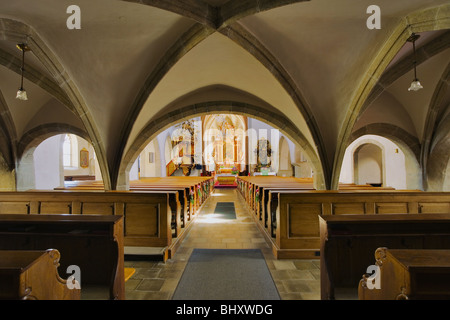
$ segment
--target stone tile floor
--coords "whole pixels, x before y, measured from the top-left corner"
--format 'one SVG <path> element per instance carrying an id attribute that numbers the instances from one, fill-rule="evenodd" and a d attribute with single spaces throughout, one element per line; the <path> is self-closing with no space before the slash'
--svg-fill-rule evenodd
<path id="1" fill-rule="evenodd" d="M 182 275 L 183 271 L 194 248 L 213 248 L 244 249 L 257 248 L 262 250 L 268 266 L 282 300 L 320 300 L 320 281 L 319 260 L 276 260 L 268 244 L 250 215 L 245 203 L 235 189 L 215 189 L 214 193 L 203 205 L 200 212 L 194 221 L 191 229 L 172 259 L 165 262 L 151 261 L 125 261 L 125 267 L 132 267 L 136 269 L 135 273 L 126 283 L 126 300 L 170 300 Z M 237 219 L 233 220 L 215 219 L 211 217 L 216 205 L 220 201 L 229 202 L 233 201 L 235 204 Z"/>

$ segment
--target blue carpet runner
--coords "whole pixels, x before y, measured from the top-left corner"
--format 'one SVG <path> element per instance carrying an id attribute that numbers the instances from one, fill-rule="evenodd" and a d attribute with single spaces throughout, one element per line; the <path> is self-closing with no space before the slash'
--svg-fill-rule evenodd
<path id="1" fill-rule="evenodd" d="M 280 300 L 280 297 L 261 250 L 257 249 L 194 249 L 172 298 L 174 300 Z"/>
<path id="2" fill-rule="evenodd" d="M 236 214 L 235 209 L 234 202 L 217 202 L 214 213 L 214 218 L 223 219 L 236 219 Z"/>

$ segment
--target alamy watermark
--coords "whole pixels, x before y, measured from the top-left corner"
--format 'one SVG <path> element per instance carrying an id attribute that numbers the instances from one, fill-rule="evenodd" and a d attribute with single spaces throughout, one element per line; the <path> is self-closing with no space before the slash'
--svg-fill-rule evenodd
<path id="1" fill-rule="evenodd" d="M 367 14 L 371 14 L 368 18 L 366 22 L 366 24 L 367 28 L 371 30 L 376 29 L 381 29 L 381 10 L 379 6 L 375 5 L 371 5 L 367 8 L 366 12 Z"/>
<path id="2" fill-rule="evenodd" d="M 79 6 L 75 5 L 71 5 L 67 7 L 66 13 L 71 14 L 67 19 L 66 24 L 67 28 L 70 30 L 77 29 L 81 29 L 81 10 Z"/>
<path id="3" fill-rule="evenodd" d="M 67 274 L 71 274 L 68 278 L 66 284 L 66 285 L 70 290 L 77 289 L 81 289 L 81 271 L 79 266 L 75 265 L 71 265 L 67 268 L 66 272 Z"/>
<path id="4" fill-rule="evenodd" d="M 71 5 L 66 8 L 66 13 L 71 15 L 67 18 L 66 25 L 69 30 L 81 29 L 81 8 L 77 5 Z M 372 14 L 368 18 L 366 22 L 367 28 L 371 30 L 376 29 L 381 29 L 381 8 L 377 5 L 370 5 L 366 10 L 366 14 Z"/>
<path id="5" fill-rule="evenodd" d="M 371 265 L 366 269 L 367 274 L 370 274 L 370 276 L 366 278 L 366 284 L 367 288 L 371 290 L 374 289 L 381 289 L 381 276 L 380 267 L 377 265 Z"/>

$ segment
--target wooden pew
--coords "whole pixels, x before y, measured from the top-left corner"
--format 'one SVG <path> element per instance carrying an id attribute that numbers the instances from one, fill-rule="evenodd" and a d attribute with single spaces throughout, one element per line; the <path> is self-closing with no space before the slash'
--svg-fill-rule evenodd
<path id="1" fill-rule="evenodd" d="M 205 194 L 203 193 L 205 188 L 210 187 L 210 185 L 206 179 L 197 180 L 199 179 L 183 179 L 188 177 L 182 177 L 181 179 L 161 178 L 156 178 L 150 182 L 148 178 L 143 181 L 134 181 L 130 183 L 130 190 L 132 191 L 148 189 L 153 190 L 163 189 L 166 190 L 170 189 L 177 190 L 184 187 L 185 191 L 183 194 L 184 200 L 183 202 L 186 203 L 186 208 L 182 211 L 186 211 L 189 219 L 193 217 L 210 194 L 212 190 Z M 202 192 L 200 195 L 198 191 L 199 188 Z"/>
<path id="2" fill-rule="evenodd" d="M 339 183 L 339 190 L 384 190 L 395 190 L 395 188 L 391 187 L 375 187 L 369 184 L 362 185 L 351 183 Z"/>
<path id="3" fill-rule="evenodd" d="M 319 216 L 320 223 L 321 285 L 321 299 L 332 299 L 339 298 L 339 291 L 343 288 L 351 288 L 356 296 L 361 275 L 365 274 L 369 266 L 373 264 L 373 254 L 377 248 L 384 247 L 391 249 L 450 249 L 450 214 L 376 214 L 370 215 L 350 214 Z"/>
<path id="4" fill-rule="evenodd" d="M 372 280 L 372 276 L 365 273 L 359 283 L 358 292 L 358 296 L 359 300 L 433 300 L 450 300 L 450 250 L 396 249 L 383 248 L 378 248 L 375 252 L 375 266 L 379 268 L 377 278 Z"/>
<path id="5" fill-rule="evenodd" d="M 58 270 L 60 255 L 59 251 L 55 249 L 50 249 L 43 251 L 28 251 L 0 250 L 0 300 L 6 300 L 79 300 L 81 297 L 81 291 L 71 281 L 68 286 L 67 280 L 60 277 Z"/>
<path id="6" fill-rule="evenodd" d="M 165 177 L 143 178 L 139 179 L 141 180 L 130 181 L 130 190 L 133 190 L 137 188 L 148 187 L 185 187 L 190 189 L 190 195 L 194 198 L 190 200 L 195 203 L 191 214 L 195 214 L 202 204 L 208 197 L 212 193 L 214 186 L 214 177 L 193 177 L 189 176 L 185 177 L 170 177 Z"/>
<path id="7" fill-rule="evenodd" d="M 333 191 L 270 189 L 267 207 L 269 211 L 263 215 L 262 221 L 253 215 L 257 224 L 271 243 L 274 254 L 278 259 L 289 258 L 309 259 L 320 257 L 320 241 L 318 216 L 353 214 L 365 214 L 369 215 L 382 214 L 393 214 L 397 213 L 408 214 L 450 213 L 450 197 L 448 192 L 432 192 L 389 190 L 374 191 L 368 190 L 349 190 Z"/>
<path id="8" fill-rule="evenodd" d="M 163 185 L 135 185 L 130 187 L 130 191 L 145 192 L 160 191 L 169 192 L 169 205 L 172 212 L 172 227 L 174 231 L 174 237 L 178 236 L 180 232 L 180 228 L 184 228 L 186 223 L 191 220 L 193 208 L 189 205 L 190 201 L 189 187 L 183 187 Z M 53 190 L 60 191 L 101 191 L 105 189 L 102 183 L 97 181 L 96 183 L 77 182 L 65 183 L 65 187 L 58 187 Z M 178 195 L 173 194 L 171 191 L 177 192 Z M 176 214 L 180 211 L 180 215 Z"/>
<path id="9" fill-rule="evenodd" d="M 214 187 L 214 179 L 211 177 L 165 177 L 161 178 L 158 177 L 154 178 L 144 178 L 140 180 L 130 182 L 130 191 L 137 191 L 160 190 L 176 190 L 179 194 L 179 199 L 181 203 L 181 228 L 185 228 L 189 222 L 193 219 L 195 214 L 200 210 L 200 208 L 212 192 Z"/>
<path id="10" fill-rule="evenodd" d="M 269 189 L 288 190 L 296 190 L 300 191 L 311 190 L 315 190 L 312 179 L 308 178 L 282 177 L 274 176 L 243 176 L 237 178 L 238 185 L 238 189 L 243 197 L 244 197 L 249 207 L 260 220 L 262 220 L 262 216 L 267 207 L 267 203 L 263 203 L 261 199 L 265 198 L 267 202 Z M 365 190 L 377 191 L 396 190 L 391 187 L 374 187 L 370 185 L 342 184 L 342 182 L 339 186 L 339 190 L 352 190 L 356 191 Z"/>
<path id="11" fill-rule="evenodd" d="M 171 190 L 179 191 L 181 187 L 186 189 L 184 193 L 180 192 L 179 199 L 182 207 L 181 210 L 185 217 L 186 215 L 189 221 L 195 214 L 213 191 L 214 187 L 214 181 L 213 177 L 154 177 L 152 178 L 143 178 L 139 180 L 130 181 L 130 191 L 148 191 L 145 189 L 154 190 Z M 76 191 L 103 190 L 104 188 L 102 181 L 77 181 L 75 182 L 65 182 L 65 186 L 55 188 L 55 190 L 69 190 Z M 199 189 L 202 192 L 199 194 Z"/>
<path id="12" fill-rule="evenodd" d="M 266 176 L 243 176 L 241 177 L 237 177 L 238 189 L 241 194 L 245 199 L 250 210 L 261 220 L 266 209 L 263 199 L 267 197 L 267 191 L 270 189 L 280 189 L 280 188 L 296 190 L 313 190 L 311 179 L 306 179 L 290 177 Z"/>
<path id="13" fill-rule="evenodd" d="M 132 182 L 130 191 L 103 191 L 103 183 L 99 181 L 88 181 L 68 182 L 64 188 L 57 188 L 64 196 L 58 195 L 58 201 L 42 191 L 37 191 L 33 194 L 24 195 L 19 201 L 19 195 L 14 195 L 14 202 L 8 201 L 8 194 L 0 195 L 0 212 L 15 213 L 40 213 L 41 206 L 44 206 L 44 212 L 76 214 L 125 214 L 126 227 L 125 239 L 126 251 L 134 253 L 143 251 L 146 256 L 149 251 L 145 248 L 159 248 L 162 253 L 164 261 L 171 257 L 183 239 L 195 214 L 203 203 L 213 191 L 213 177 L 167 177 L 165 178 L 146 178 L 142 180 Z M 141 202 L 141 198 L 145 202 L 154 202 L 143 204 L 131 204 L 127 202 Z M 141 235 L 142 231 L 132 231 L 140 228 L 145 230 L 146 235 Z M 133 199 L 133 195 L 139 198 Z M 73 203 L 71 197 L 75 197 Z M 36 199 L 35 195 L 40 195 Z M 80 195 L 84 199 L 79 199 Z M 167 217 L 170 221 L 166 221 Z"/>
<path id="14" fill-rule="evenodd" d="M 171 226 L 172 222 L 171 211 L 169 203 L 171 194 L 178 196 L 177 191 L 128 192 L 110 191 L 110 192 L 92 190 L 88 191 L 52 191 L 30 192 L 0 192 L 0 213 L 9 214 L 35 215 L 52 214 L 66 214 L 87 216 L 91 215 L 124 216 L 124 243 L 126 247 L 160 248 L 162 253 L 162 260 L 167 260 L 171 254 L 173 240 Z"/>
<path id="15" fill-rule="evenodd" d="M 0 250 L 38 250 L 57 249 L 61 254 L 59 274 L 65 274 L 68 267 L 74 265 L 80 268 L 82 294 L 90 286 L 101 286 L 105 288 L 106 294 L 105 298 L 125 300 L 124 281 L 124 220 L 122 216 L 79 215 L 43 214 L 0 214 Z"/>
<path id="16" fill-rule="evenodd" d="M 65 176 L 64 179 L 66 181 L 87 181 L 85 180 L 93 181 L 95 180 L 95 176 L 89 175 L 75 175 L 71 176 Z"/>

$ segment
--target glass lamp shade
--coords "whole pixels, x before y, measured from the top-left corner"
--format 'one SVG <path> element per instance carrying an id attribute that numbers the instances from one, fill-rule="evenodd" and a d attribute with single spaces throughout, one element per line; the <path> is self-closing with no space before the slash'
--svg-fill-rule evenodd
<path id="1" fill-rule="evenodd" d="M 423 88 L 423 87 L 418 79 L 415 79 L 411 84 L 411 85 L 408 89 L 408 91 L 417 91 Z"/>
<path id="2" fill-rule="evenodd" d="M 17 91 L 17 93 L 16 98 L 20 100 L 28 100 L 26 91 L 22 88 Z"/>

